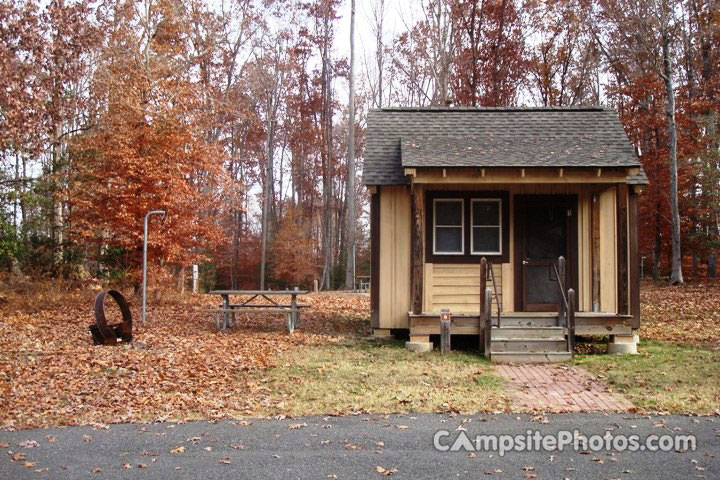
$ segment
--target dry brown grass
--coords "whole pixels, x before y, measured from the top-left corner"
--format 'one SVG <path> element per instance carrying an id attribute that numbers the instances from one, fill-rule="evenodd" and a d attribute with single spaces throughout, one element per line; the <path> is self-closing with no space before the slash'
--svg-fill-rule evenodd
<path id="1" fill-rule="evenodd" d="M 437 352 L 419 354 L 406 350 L 400 342 L 378 343 L 371 341 L 355 341 L 350 343 L 339 343 L 314 346 L 284 352 L 277 367 L 255 373 L 257 384 L 283 399 L 282 403 L 273 403 L 270 408 L 260 408 L 258 413 L 269 415 L 287 414 L 292 415 L 325 414 L 419 412 L 458 412 L 467 413 L 504 411 L 509 408 L 507 399 L 503 393 L 502 382 L 485 359 L 474 353 L 453 352 L 446 357 Z"/>

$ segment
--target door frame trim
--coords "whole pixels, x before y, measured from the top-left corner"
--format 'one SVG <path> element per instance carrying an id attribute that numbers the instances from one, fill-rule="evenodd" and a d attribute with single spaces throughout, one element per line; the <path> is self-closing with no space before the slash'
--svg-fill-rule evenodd
<path id="1" fill-rule="evenodd" d="M 568 255 L 566 257 L 566 270 L 568 278 L 568 284 L 565 288 L 573 288 L 576 293 L 576 298 L 581 298 L 578 289 L 579 277 L 578 232 L 578 214 L 579 196 L 575 194 L 515 194 L 513 198 L 513 233 L 514 273 L 514 307 L 516 312 L 524 312 L 524 299 L 522 259 L 522 237 L 524 226 L 521 221 L 523 208 L 526 202 L 533 200 L 538 201 L 564 201 L 568 203 L 572 212 L 573 221 L 570 222 Z M 576 302 L 575 311 L 579 310 L 578 302 Z"/>

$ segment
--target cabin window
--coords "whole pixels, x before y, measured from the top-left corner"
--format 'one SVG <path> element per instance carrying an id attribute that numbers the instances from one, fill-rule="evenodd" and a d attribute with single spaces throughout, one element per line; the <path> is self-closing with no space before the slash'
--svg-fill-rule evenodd
<path id="1" fill-rule="evenodd" d="M 434 237 L 433 248 L 434 255 L 455 255 L 464 253 L 464 203 L 463 199 L 451 199 L 435 199 L 433 206 L 433 233 Z"/>
<path id="2" fill-rule="evenodd" d="M 464 264 L 477 264 L 484 258 L 495 263 L 509 263 L 510 244 L 509 239 L 510 211 L 510 195 L 508 191 L 496 190 L 492 191 L 478 190 L 431 190 L 425 192 L 425 249 L 424 256 L 427 263 L 449 264 L 453 263 Z"/>
<path id="3" fill-rule="evenodd" d="M 484 199 L 471 199 L 471 234 L 470 238 L 471 246 L 471 254 L 476 255 L 502 255 L 502 203 L 501 199 L 482 198 Z"/>

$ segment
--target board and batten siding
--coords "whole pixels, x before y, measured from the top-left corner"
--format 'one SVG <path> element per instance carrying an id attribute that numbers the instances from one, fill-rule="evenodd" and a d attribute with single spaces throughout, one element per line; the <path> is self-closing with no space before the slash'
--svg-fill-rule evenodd
<path id="1" fill-rule="evenodd" d="M 408 313 L 410 309 L 411 294 L 410 285 L 411 257 L 411 223 L 410 196 L 409 187 L 403 186 L 383 186 L 380 192 L 380 249 L 379 270 L 380 274 L 379 289 L 379 328 L 408 328 Z"/>
<path id="2" fill-rule="evenodd" d="M 617 227 L 616 204 L 616 191 L 614 187 L 599 193 L 599 204 L 600 237 L 599 241 L 600 261 L 600 311 L 607 312 L 617 312 L 617 246 L 616 233 Z"/>

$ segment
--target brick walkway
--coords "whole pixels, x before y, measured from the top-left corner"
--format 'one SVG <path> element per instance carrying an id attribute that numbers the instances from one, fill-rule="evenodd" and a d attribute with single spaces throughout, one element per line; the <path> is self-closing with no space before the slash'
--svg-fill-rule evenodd
<path id="1" fill-rule="evenodd" d="M 633 408 L 632 404 L 622 396 L 608 391 L 607 387 L 584 369 L 563 365 L 541 364 L 529 364 L 525 365 L 495 365 L 496 370 L 508 381 L 507 389 L 514 409 L 547 412 L 627 411 Z"/>

